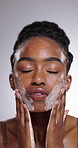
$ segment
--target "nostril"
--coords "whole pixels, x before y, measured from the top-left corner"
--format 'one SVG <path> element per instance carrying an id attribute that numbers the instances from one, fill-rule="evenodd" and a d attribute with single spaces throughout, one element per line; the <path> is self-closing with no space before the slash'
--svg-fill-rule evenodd
<path id="1" fill-rule="evenodd" d="M 33 73 L 32 82 L 31 81 L 32 85 L 39 85 L 37 86 L 42 85 L 44 85 L 46 80 L 46 78 L 42 70 L 39 70 L 35 71 L 34 75 Z"/>
<path id="2" fill-rule="evenodd" d="M 32 82 L 32 85 L 41 86 L 39 85 L 44 85 L 46 83 L 42 82 L 38 83 L 39 82 Z"/>

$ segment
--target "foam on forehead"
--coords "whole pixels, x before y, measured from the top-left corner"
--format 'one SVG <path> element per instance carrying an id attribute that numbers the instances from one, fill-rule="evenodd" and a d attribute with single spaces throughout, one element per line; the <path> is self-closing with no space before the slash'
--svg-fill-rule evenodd
<path id="1" fill-rule="evenodd" d="M 20 58 L 20 56 L 24 49 L 24 44 L 26 46 L 27 43 L 24 43 L 20 46 L 19 47 L 15 53 L 14 58 L 14 70 L 17 76 L 18 76 L 18 74 L 16 70 L 16 64 L 17 62 Z M 60 55 L 61 53 L 60 58 L 60 59 L 63 64 L 66 59 L 66 57 L 64 53 L 64 50 L 60 47 L 61 52 Z M 58 49 L 57 48 L 57 50 L 58 50 Z"/>
<path id="2" fill-rule="evenodd" d="M 60 59 L 61 57 L 61 61 L 63 64 L 66 59 L 66 57 L 63 51 L 61 49 L 62 53 L 61 51 L 61 55 Z"/>
<path id="3" fill-rule="evenodd" d="M 30 40 L 34 39 L 32 38 L 31 38 L 27 40 L 22 43 L 18 48 L 15 53 L 14 58 L 18 61 L 20 57 L 21 52 L 23 51 L 25 46 L 30 42 Z M 66 58 L 66 55 L 64 54 L 64 50 L 55 40 L 56 43 L 59 47 L 61 51 L 61 60 L 63 63 Z M 35 38 L 37 38 L 36 36 Z M 54 40 L 53 39 L 53 41 L 54 41 Z M 57 50 L 58 50 L 58 49 L 57 48 Z"/>
<path id="4" fill-rule="evenodd" d="M 16 62 L 17 61 L 21 58 L 20 57 L 21 52 L 25 49 L 23 47 L 21 48 L 19 48 L 16 52 L 14 56 Z"/>
<path id="5" fill-rule="evenodd" d="M 16 64 L 17 62 L 20 58 L 21 53 L 24 49 L 22 46 L 21 48 L 17 48 L 19 49 L 15 52 L 14 59 L 14 72 L 16 77 L 18 77 L 18 74 L 16 68 Z"/>
<path id="6" fill-rule="evenodd" d="M 14 60 L 17 61 L 20 59 L 21 52 L 23 51 L 25 46 L 26 46 L 28 40 L 25 40 L 18 48 L 15 53 L 14 56 Z"/>

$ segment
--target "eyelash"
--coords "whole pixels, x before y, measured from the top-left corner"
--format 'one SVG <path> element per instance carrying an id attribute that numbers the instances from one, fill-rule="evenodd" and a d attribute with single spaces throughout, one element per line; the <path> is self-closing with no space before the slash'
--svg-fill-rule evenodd
<path id="1" fill-rule="evenodd" d="M 20 71 L 23 73 L 28 73 L 33 71 L 31 70 L 24 70 L 26 71 L 22 70 Z"/>
<path id="2" fill-rule="evenodd" d="M 57 74 L 59 72 L 57 71 L 47 71 L 48 73 L 53 74 Z M 24 70 L 26 71 L 22 70 L 20 71 L 23 73 L 28 73 L 33 71 L 31 70 Z"/>
<path id="3" fill-rule="evenodd" d="M 53 74 L 57 74 L 58 72 L 59 71 L 54 72 L 56 71 L 47 71 L 48 73 Z"/>

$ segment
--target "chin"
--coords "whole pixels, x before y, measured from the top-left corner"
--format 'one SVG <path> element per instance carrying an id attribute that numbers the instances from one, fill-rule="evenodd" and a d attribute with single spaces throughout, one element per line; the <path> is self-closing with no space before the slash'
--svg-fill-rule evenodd
<path id="1" fill-rule="evenodd" d="M 29 112 L 38 113 L 42 113 L 47 111 L 43 110 L 37 110 L 39 109 L 31 111 Z"/>
<path id="2" fill-rule="evenodd" d="M 45 108 L 34 108 L 34 110 L 33 111 L 29 111 L 33 113 L 44 113 L 44 112 L 48 112 L 49 110 L 45 110 Z M 50 109 L 51 110 L 51 109 Z"/>
<path id="3" fill-rule="evenodd" d="M 34 109 L 30 112 L 46 112 L 45 107 L 45 101 L 34 101 L 32 104 L 32 105 Z"/>

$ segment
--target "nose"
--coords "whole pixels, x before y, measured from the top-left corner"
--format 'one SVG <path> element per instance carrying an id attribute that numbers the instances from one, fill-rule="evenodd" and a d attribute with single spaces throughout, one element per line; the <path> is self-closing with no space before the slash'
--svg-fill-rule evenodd
<path id="1" fill-rule="evenodd" d="M 45 85 L 46 80 L 45 77 L 44 73 L 41 71 L 38 71 L 34 72 L 32 80 L 32 85 L 36 85 L 40 86 L 41 85 Z"/>

